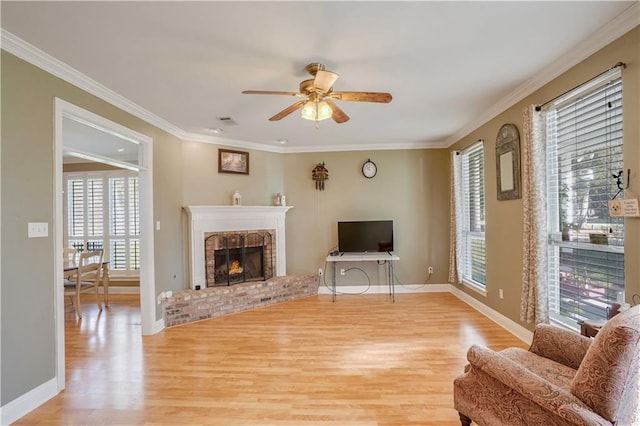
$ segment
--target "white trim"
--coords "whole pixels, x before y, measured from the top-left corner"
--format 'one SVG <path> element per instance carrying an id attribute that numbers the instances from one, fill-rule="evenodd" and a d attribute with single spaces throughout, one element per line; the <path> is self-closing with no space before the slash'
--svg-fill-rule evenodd
<path id="1" fill-rule="evenodd" d="M 138 174 L 140 189 L 140 243 L 141 247 L 140 300 L 142 335 L 153 334 L 155 329 L 155 297 L 153 205 L 153 147 L 151 138 L 95 114 L 58 98 L 54 98 L 54 172 L 55 192 L 53 207 L 54 227 L 53 250 L 55 259 L 62 259 L 63 235 L 63 185 L 62 181 L 63 173 L 62 161 L 63 141 L 63 117 L 74 119 L 78 118 L 92 124 L 97 128 L 107 129 L 112 132 L 119 133 L 143 145 L 141 162 L 142 166 Z M 64 303 L 62 276 L 62 262 L 54 262 L 55 309 L 55 340 L 56 362 L 55 378 L 58 392 L 65 388 Z"/>
<path id="2" fill-rule="evenodd" d="M 55 378 L 46 382 L 18 397 L 0 408 L 0 425 L 8 425 L 16 421 L 57 395 L 60 391 L 58 388 L 56 379 Z"/>
<path id="3" fill-rule="evenodd" d="M 388 294 L 389 289 L 387 283 L 380 283 L 369 286 L 367 285 L 349 285 L 343 286 L 339 284 L 336 288 L 336 292 L 337 296 L 344 295 L 377 294 Z M 438 293 L 449 292 L 450 284 L 396 284 L 394 290 L 396 294 L 433 293 Z M 322 280 L 318 289 L 318 294 L 327 295 L 331 295 L 332 291 L 329 284 L 326 285 Z M 406 288 L 409 286 L 415 286 L 415 288 Z"/>
<path id="4" fill-rule="evenodd" d="M 283 151 L 286 153 L 303 153 L 326 152 L 360 151 L 383 150 L 402 150 L 425 149 L 430 149 L 447 148 L 449 145 L 444 141 L 436 141 L 434 142 L 419 142 L 414 143 L 408 142 L 381 144 L 337 145 L 327 145 L 300 147 L 290 147 Z"/>
<path id="5" fill-rule="evenodd" d="M 485 297 L 487 296 L 487 292 L 486 287 L 483 287 L 471 281 L 469 281 L 463 278 L 461 284 L 467 288 Z"/>
<path id="6" fill-rule="evenodd" d="M 581 42 L 574 48 L 564 54 L 550 65 L 540 71 L 532 78 L 525 82 L 488 109 L 479 117 L 465 126 L 445 140 L 445 145 L 449 147 L 476 129 L 480 127 L 545 85 L 601 49 L 622 36 L 640 24 L 640 3 L 635 3 L 600 29 Z"/>
<path id="7" fill-rule="evenodd" d="M 189 140 L 280 153 L 330 152 L 376 150 L 447 148 L 474 130 L 478 128 L 605 46 L 631 30 L 640 23 L 640 5 L 636 3 L 626 10 L 590 36 L 569 52 L 563 55 L 488 109 L 485 113 L 462 128 L 444 141 L 372 145 L 333 146 L 329 145 L 287 148 L 246 141 L 242 141 L 189 133 L 145 109 L 122 96 L 4 29 L 0 29 L 2 49 L 34 65 L 159 128 L 185 141 Z"/>
<path id="8" fill-rule="evenodd" d="M 285 214 L 293 206 L 184 206 L 188 219 L 188 229 L 189 287 L 195 289 L 197 285 L 201 288 L 206 288 L 205 257 L 205 234 L 210 232 L 255 230 L 266 229 L 274 229 L 277 255 L 275 276 L 286 276 L 286 237 Z"/>
<path id="9" fill-rule="evenodd" d="M 395 294 L 428 293 L 436 292 L 441 293 L 450 293 L 458 298 L 524 342 L 530 345 L 533 339 L 533 332 L 489 307 L 477 299 L 467 294 L 459 289 L 454 285 L 448 284 L 427 284 L 423 286 L 420 284 L 405 284 L 403 285 L 395 284 Z M 340 296 L 371 294 L 384 294 L 388 293 L 388 287 L 386 284 L 368 285 L 359 285 L 337 286 L 337 301 Z M 317 294 L 324 295 L 332 295 L 331 287 L 321 281 Z M 404 287 L 411 285 L 422 286 L 415 289 L 408 289 Z"/>
<path id="10" fill-rule="evenodd" d="M 527 329 L 516 322 L 510 319 L 489 307 L 473 297 L 469 295 L 452 285 L 450 285 L 450 292 L 455 296 L 475 309 L 514 335 L 527 344 L 531 344 L 533 339 L 533 332 Z"/>
<path id="11" fill-rule="evenodd" d="M 54 98 L 54 192 L 53 215 L 53 245 L 54 259 L 62 259 L 63 233 L 64 204 L 63 199 L 64 188 L 63 179 L 63 126 L 64 106 L 59 99 Z M 55 323 L 54 330 L 55 352 L 55 377 L 58 391 L 62 391 L 65 387 L 65 344 L 64 313 L 63 270 L 62 262 L 54 261 L 54 313 Z"/>
<path id="12" fill-rule="evenodd" d="M 165 328 L 164 318 L 160 318 L 162 319 L 155 321 L 152 327 L 150 335 L 151 334 L 155 334 L 161 331 Z"/>
<path id="13" fill-rule="evenodd" d="M 89 93 L 175 136 L 184 139 L 185 132 L 181 129 L 138 105 L 59 60 L 9 32 L 1 28 L 1 37 L 2 49 L 8 52 Z"/>
<path id="14" fill-rule="evenodd" d="M 110 286 L 109 289 L 109 293 L 110 295 L 119 294 L 140 294 L 140 287 L 138 286 Z M 105 288 L 101 287 L 99 289 L 99 293 L 102 294 L 104 293 L 104 289 Z"/>

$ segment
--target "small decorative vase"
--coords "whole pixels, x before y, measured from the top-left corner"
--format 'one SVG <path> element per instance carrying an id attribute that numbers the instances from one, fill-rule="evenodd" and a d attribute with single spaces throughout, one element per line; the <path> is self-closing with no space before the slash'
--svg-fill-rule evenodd
<path id="1" fill-rule="evenodd" d="M 232 205 L 236 206 L 240 206 L 242 197 L 240 193 L 236 190 L 233 195 L 232 200 Z"/>

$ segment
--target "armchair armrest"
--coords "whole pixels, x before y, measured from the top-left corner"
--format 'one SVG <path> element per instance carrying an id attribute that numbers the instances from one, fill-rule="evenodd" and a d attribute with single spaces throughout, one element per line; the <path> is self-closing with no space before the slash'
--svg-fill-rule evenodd
<path id="1" fill-rule="evenodd" d="M 549 382 L 501 354 L 484 347 L 473 345 L 466 354 L 472 370 L 476 368 L 517 392 L 537 405 L 572 424 L 584 426 L 611 426 L 611 423 L 594 412 L 585 404 L 571 393 Z"/>
<path id="2" fill-rule="evenodd" d="M 574 369 L 578 369 L 591 343 L 591 339 L 580 335 L 572 331 L 549 325 L 541 324 L 536 327 L 532 343 L 529 351 L 543 357 L 557 362 Z"/>

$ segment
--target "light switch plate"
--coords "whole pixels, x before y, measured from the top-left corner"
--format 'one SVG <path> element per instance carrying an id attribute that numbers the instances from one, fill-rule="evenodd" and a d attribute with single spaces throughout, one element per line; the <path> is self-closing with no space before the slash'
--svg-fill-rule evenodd
<path id="1" fill-rule="evenodd" d="M 33 238 L 48 237 L 48 223 L 44 222 L 45 223 L 28 222 L 28 238 Z"/>

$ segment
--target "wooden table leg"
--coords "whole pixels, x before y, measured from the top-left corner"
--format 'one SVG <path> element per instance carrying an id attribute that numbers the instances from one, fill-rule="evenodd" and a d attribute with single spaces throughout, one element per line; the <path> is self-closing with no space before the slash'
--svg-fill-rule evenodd
<path id="1" fill-rule="evenodd" d="M 104 306 L 108 306 L 109 291 L 109 287 L 110 281 L 108 264 L 103 264 L 103 268 L 102 280 L 104 292 Z"/>

